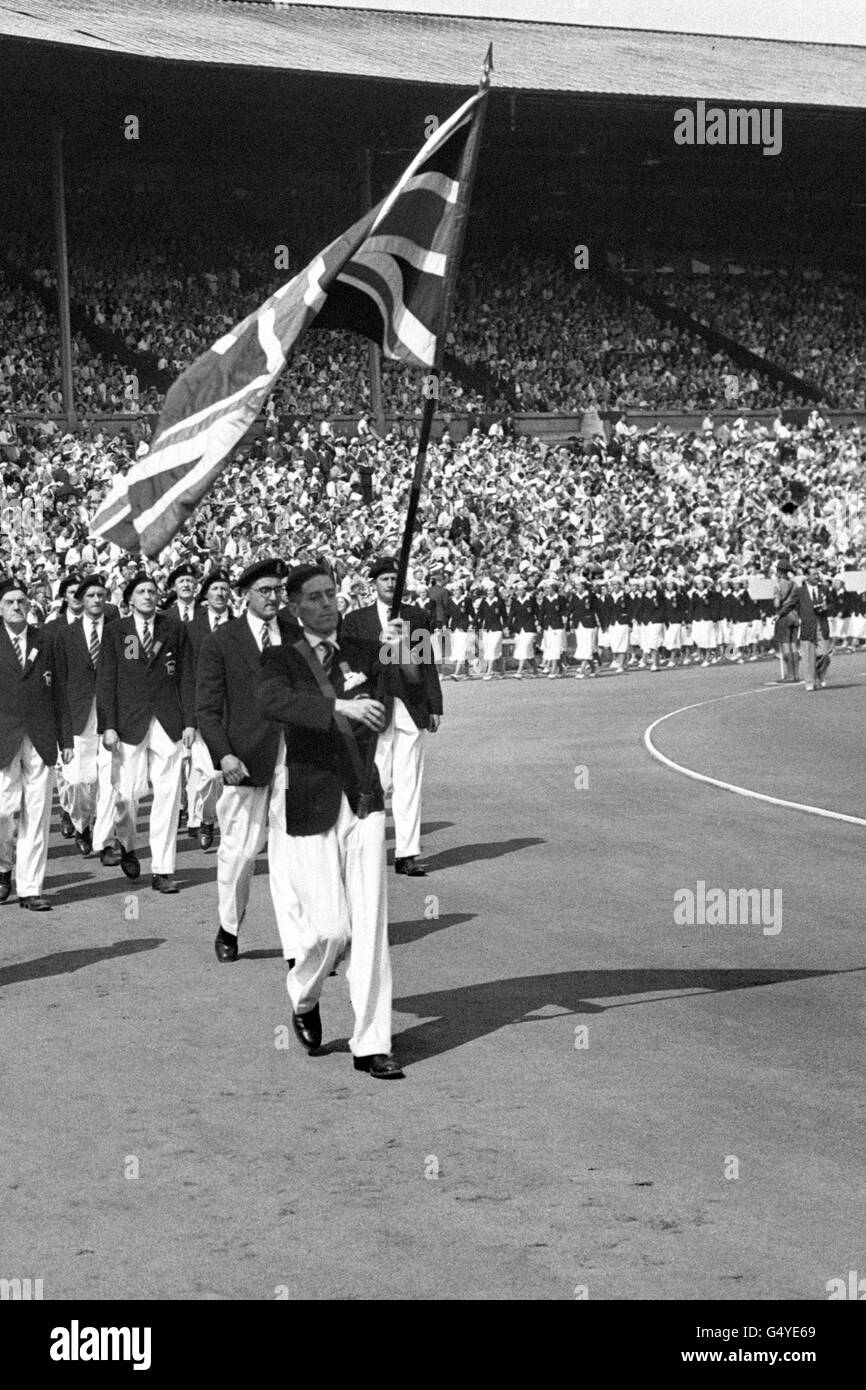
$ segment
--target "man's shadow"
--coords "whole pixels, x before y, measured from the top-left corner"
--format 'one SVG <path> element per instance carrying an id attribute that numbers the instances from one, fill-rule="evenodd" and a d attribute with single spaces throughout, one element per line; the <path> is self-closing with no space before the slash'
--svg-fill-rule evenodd
<path id="1" fill-rule="evenodd" d="M 663 992 L 681 997 L 774 985 L 847 972 L 818 970 L 728 969 L 685 969 L 648 969 L 583 971 L 509 978 L 393 999 L 394 1013 L 418 1015 L 426 1021 L 406 1027 L 397 1037 L 400 1060 L 414 1063 L 447 1052 L 510 1025 L 548 1021 L 533 1016 L 552 1006 L 569 1015 L 584 1015 L 657 1001 L 628 997 Z M 612 1000 L 607 1005 L 591 1002 L 600 998 Z"/>
<path id="2" fill-rule="evenodd" d="M 155 949 L 166 943 L 164 938 L 144 938 L 116 942 L 109 946 L 84 948 L 61 951 L 29 960 L 0 967 L 0 988 L 22 982 L 76 971 L 101 962 Z"/>

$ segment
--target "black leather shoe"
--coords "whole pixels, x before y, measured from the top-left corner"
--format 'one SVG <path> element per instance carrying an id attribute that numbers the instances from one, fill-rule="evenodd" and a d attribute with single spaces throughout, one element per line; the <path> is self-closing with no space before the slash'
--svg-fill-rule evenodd
<path id="1" fill-rule="evenodd" d="M 212 846 L 214 838 L 214 828 L 213 824 L 202 824 L 198 833 L 199 846 L 203 850 L 207 850 Z"/>
<path id="2" fill-rule="evenodd" d="M 220 926 L 214 942 L 217 959 L 221 962 L 231 962 L 237 959 L 238 953 L 238 938 L 228 933 Z"/>
<path id="3" fill-rule="evenodd" d="M 152 878 L 152 888 L 156 891 L 165 894 L 174 894 L 180 891 L 178 881 L 171 877 L 166 875 L 154 874 Z"/>
<path id="4" fill-rule="evenodd" d="M 41 896 L 19 897 L 19 904 L 21 908 L 32 911 L 42 912 L 51 910 L 51 905 L 49 901 Z"/>
<path id="5" fill-rule="evenodd" d="M 63 811 L 61 818 L 61 834 L 64 839 L 71 839 L 75 834 L 75 828 L 68 812 Z"/>
<path id="6" fill-rule="evenodd" d="M 126 851 L 121 848 L 119 863 L 124 874 L 129 878 L 134 880 L 139 878 L 141 870 L 140 862 L 136 853 L 134 850 Z"/>
<path id="7" fill-rule="evenodd" d="M 416 857 L 407 857 L 405 858 L 395 858 L 394 863 L 395 873 L 414 877 L 427 876 L 427 870 L 418 864 Z"/>
<path id="8" fill-rule="evenodd" d="M 76 832 L 75 837 L 76 844 L 83 857 L 89 857 L 92 852 L 92 833 L 89 827 L 81 832 Z"/>
<path id="9" fill-rule="evenodd" d="M 106 845 L 99 853 L 100 862 L 106 867 L 116 867 L 120 865 L 122 860 L 122 852 L 119 846 L 115 844 L 113 845 Z"/>
<path id="10" fill-rule="evenodd" d="M 286 963 L 288 970 L 292 970 L 295 965 L 295 958 L 287 958 Z"/>
<path id="11" fill-rule="evenodd" d="M 11 880 L 12 876 L 11 871 L 6 871 L 0 872 L 0 903 L 4 902 L 9 898 L 11 891 Z"/>
<path id="12" fill-rule="evenodd" d="M 306 1051 L 311 1053 L 317 1050 L 321 1044 L 322 1038 L 322 1026 L 318 1003 L 313 1009 L 302 1015 L 293 1013 L 292 1018 L 293 1029 L 297 1037 Z"/>
<path id="13" fill-rule="evenodd" d="M 374 1054 L 374 1055 L 354 1057 L 354 1068 L 359 1071 L 365 1072 L 378 1079 L 403 1079 L 405 1074 L 399 1064 L 393 1056 L 386 1054 Z"/>

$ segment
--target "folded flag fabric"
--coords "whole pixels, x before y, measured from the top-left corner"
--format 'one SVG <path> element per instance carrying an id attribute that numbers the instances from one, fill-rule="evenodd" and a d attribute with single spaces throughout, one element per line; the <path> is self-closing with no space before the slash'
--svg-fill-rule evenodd
<path id="1" fill-rule="evenodd" d="M 91 522 L 90 535 L 113 541 L 132 553 L 155 557 L 171 540 L 215 482 L 232 449 L 242 441 L 283 369 L 295 344 L 310 326 L 358 331 L 380 343 L 384 355 L 426 372 L 438 366 L 469 199 L 471 176 L 487 90 L 483 86 L 434 132 L 384 200 L 324 249 L 308 265 L 185 370 L 167 394 L 150 450 L 115 482 Z"/>

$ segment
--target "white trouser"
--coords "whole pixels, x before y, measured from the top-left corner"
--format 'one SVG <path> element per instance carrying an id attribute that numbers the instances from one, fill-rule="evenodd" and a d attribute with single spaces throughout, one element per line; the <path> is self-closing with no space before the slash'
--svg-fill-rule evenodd
<path id="1" fill-rule="evenodd" d="M 392 811 L 395 827 L 395 858 L 415 857 L 420 854 L 421 816 L 421 796 L 424 761 L 424 732 L 418 728 L 403 701 L 395 697 L 392 717 L 388 726 L 379 736 L 376 749 L 375 760 L 385 796 L 392 795 Z"/>
<path id="2" fill-rule="evenodd" d="M 220 926 L 229 934 L 237 936 L 246 913 L 256 858 L 267 843 L 271 895 L 284 958 L 296 958 L 298 953 L 298 926 L 302 911 L 294 890 L 285 873 L 279 880 L 275 876 L 275 837 L 286 839 L 285 831 L 276 829 L 269 821 L 272 784 L 260 787 L 224 786 L 216 806 L 220 835 L 217 859 L 218 908 Z"/>
<path id="3" fill-rule="evenodd" d="M 158 720 L 153 717 L 145 738 L 138 746 L 120 742 L 116 829 L 119 842 L 125 850 L 136 850 L 136 825 L 139 802 L 149 782 L 154 791 L 149 824 L 149 839 L 153 874 L 171 875 L 175 869 L 176 845 L 180 803 L 183 744 L 170 739 Z"/>
<path id="4" fill-rule="evenodd" d="M 97 852 L 113 841 L 116 798 L 115 786 L 119 771 L 119 758 L 105 749 L 98 733 L 95 699 L 86 726 L 80 735 L 73 735 L 73 759 L 64 768 L 65 779 L 71 791 L 69 813 L 77 831 L 82 833 L 91 823 L 93 827 L 93 847 Z"/>
<path id="5" fill-rule="evenodd" d="M 377 811 L 359 820 L 343 794 L 337 823 L 326 833 L 296 837 L 283 833 L 273 846 L 272 873 L 281 887 L 295 890 L 301 907 L 295 968 L 287 976 L 287 988 L 295 1013 L 304 1014 L 316 1005 L 329 974 L 351 941 L 350 965 L 347 976 L 355 1022 L 350 1048 L 355 1057 L 391 1052 L 392 979 L 387 932 L 387 900 L 385 866 L 385 815 Z"/>
<path id="6" fill-rule="evenodd" d="M 69 783 L 68 773 L 66 767 L 58 761 L 55 768 L 55 776 L 58 799 L 61 811 L 71 815 L 73 796 L 72 788 Z"/>
<path id="7" fill-rule="evenodd" d="M 215 770 L 210 754 L 199 732 L 196 733 L 191 752 L 190 766 L 187 789 L 188 827 L 197 828 L 203 824 L 212 825 L 215 820 L 217 803 L 220 795 L 222 779 L 221 774 Z"/>
<path id="8" fill-rule="evenodd" d="M 8 766 L 0 770 L 0 871 L 9 872 L 15 863 L 16 888 L 19 897 L 35 897 L 41 894 L 47 861 L 53 785 L 53 769 L 44 763 L 26 734 L 17 752 Z"/>

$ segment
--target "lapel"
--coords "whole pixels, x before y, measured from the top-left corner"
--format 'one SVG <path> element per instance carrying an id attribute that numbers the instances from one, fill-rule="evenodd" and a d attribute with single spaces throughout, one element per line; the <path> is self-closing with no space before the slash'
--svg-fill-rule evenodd
<path id="1" fill-rule="evenodd" d="M 0 660 L 17 678 L 22 678 L 27 672 L 28 667 L 26 661 L 23 672 L 16 655 L 15 649 L 9 637 L 4 624 L 0 623 Z M 31 635 L 35 630 L 28 625 L 24 628 L 25 648 L 25 655 L 32 645 Z"/>
<path id="2" fill-rule="evenodd" d="M 230 633 L 245 664 L 258 676 L 260 672 L 261 662 L 261 654 L 251 630 L 245 613 L 230 625 Z"/>

